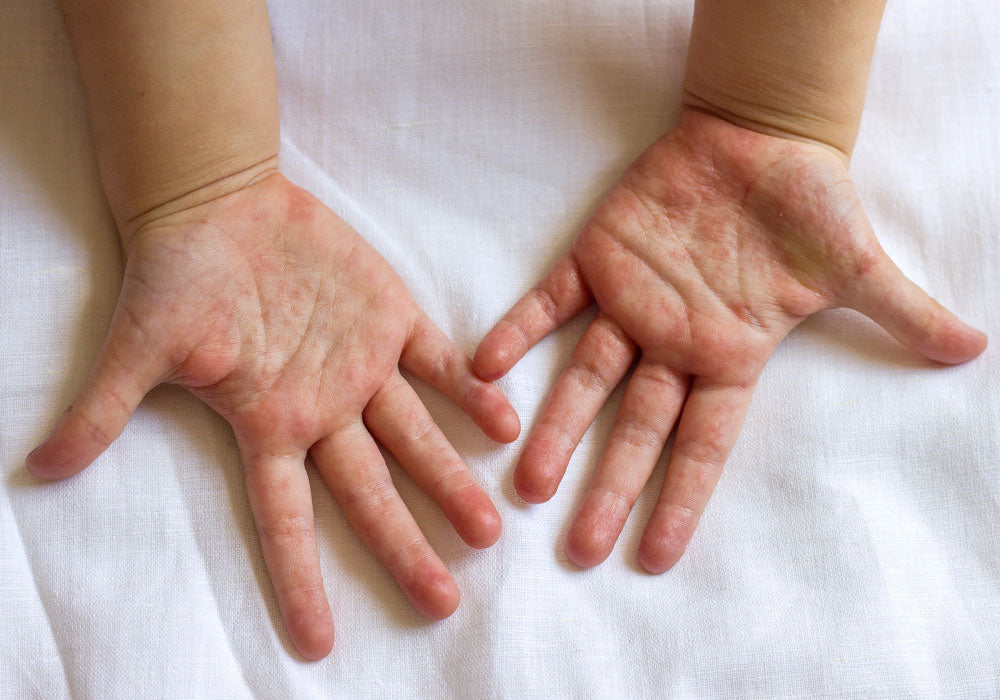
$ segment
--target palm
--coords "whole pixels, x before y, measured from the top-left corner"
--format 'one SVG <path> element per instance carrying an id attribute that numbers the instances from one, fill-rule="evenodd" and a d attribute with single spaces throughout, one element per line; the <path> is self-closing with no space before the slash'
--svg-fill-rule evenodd
<path id="1" fill-rule="evenodd" d="M 109 335 L 91 379 L 45 443 L 29 457 L 28 466 L 42 477 L 63 477 L 83 469 L 114 440 L 145 393 L 163 380 L 182 384 L 224 416 L 233 426 L 244 462 L 249 497 L 279 604 L 297 648 L 310 659 L 325 655 L 332 642 L 332 622 L 321 579 L 305 460 L 308 452 L 350 521 L 417 607 L 432 618 L 450 615 L 460 596 L 450 574 L 424 538 L 394 488 L 374 438 L 382 442 L 442 508 L 466 543 L 485 548 L 497 539 L 501 522 L 495 509 L 399 372 L 399 365 L 427 380 L 461 405 L 492 438 L 513 441 L 519 430 L 516 414 L 497 389 L 473 376 L 470 362 L 419 309 L 391 267 L 344 222 L 307 193 L 274 174 L 245 189 L 147 227 L 131 241 L 122 292 Z"/>
<path id="2" fill-rule="evenodd" d="M 308 215 L 313 221 L 288 228 L 286 216 L 280 228 L 244 227 L 242 209 L 227 207 L 214 216 L 212 226 L 182 224 L 150 230 L 131 243 L 121 302 L 143 335 L 172 358 L 170 379 L 186 386 L 231 422 L 242 442 L 314 442 L 360 414 L 372 396 L 394 373 L 413 326 L 424 319 L 399 277 L 357 234 L 326 210 L 305 200 L 296 216 L 304 218 L 303 206 L 314 207 Z M 163 304 L 163 299 L 177 300 L 170 308 Z"/>
<path id="3" fill-rule="evenodd" d="M 867 313 L 900 339 L 932 359 L 958 363 L 981 353 L 986 338 L 957 320 L 904 277 L 879 246 L 842 161 L 820 146 L 758 134 L 700 112 L 688 111 L 679 126 L 651 146 L 623 176 L 552 271 L 502 319 L 478 349 L 474 366 L 481 377 L 494 379 L 507 371 L 536 341 L 594 301 L 600 309 L 548 399 L 515 473 L 515 485 L 526 500 L 537 503 L 553 496 L 576 445 L 615 386 L 639 357 L 597 472 L 566 540 L 567 555 L 582 567 L 597 564 L 610 552 L 675 423 L 677 435 L 663 491 L 640 545 L 640 560 L 649 571 L 665 571 L 681 556 L 738 433 L 759 373 L 783 337 L 807 316 L 826 307 L 849 306 Z"/>

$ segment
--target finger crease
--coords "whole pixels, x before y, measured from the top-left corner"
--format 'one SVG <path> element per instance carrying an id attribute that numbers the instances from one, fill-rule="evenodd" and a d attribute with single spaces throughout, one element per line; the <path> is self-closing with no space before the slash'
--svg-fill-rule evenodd
<path id="1" fill-rule="evenodd" d="M 615 434 L 612 439 L 624 442 L 630 446 L 642 449 L 662 449 L 663 442 L 658 431 L 648 424 L 633 418 L 620 418 L 615 428 Z"/>

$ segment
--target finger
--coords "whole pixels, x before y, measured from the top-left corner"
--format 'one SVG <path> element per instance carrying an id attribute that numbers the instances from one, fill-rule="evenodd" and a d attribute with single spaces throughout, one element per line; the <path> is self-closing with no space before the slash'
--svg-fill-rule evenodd
<path id="1" fill-rule="evenodd" d="M 868 316 L 895 337 L 901 343 L 932 360 L 948 364 L 962 363 L 979 355 L 987 346 L 987 336 L 978 330 L 962 322 L 903 274 L 886 255 L 857 288 L 856 297 L 849 305 Z"/>
<path id="2" fill-rule="evenodd" d="M 483 381 L 474 374 L 471 361 L 427 316 L 422 315 L 415 325 L 414 330 L 400 358 L 401 365 L 449 397 L 478 424 L 490 438 L 498 442 L 509 443 L 516 439 L 520 432 L 520 421 L 515 411 L 501 391 L 491 383 Z"/>
<path id="3" fill-rule="evenodd" d="M 472 547 L 482 548 L 495 544 L 501 529 L 500 516 L 489 498 L 476 482 L 469 470 L 440 430 L 412 388 L 400 375 L 396 374 L 375 394 L 364 411 L 364 420 L 373 436 L 387 448 L 414 479 L 439 505 L 462 539 Z"/>
<path id="4" fill-rule="evenodd" d="M 376 445 L 359 419 L 316 443 L 311 450 L 320 472 L 352 526 L 394 577 L 416 608 L 433 620 L 449 616 L 459 606 L 460 594 L 450 574 L 428 543 L 395 489 L 384 461 Z"/>
<path id="5" fill-rule="evenodd" d="M 602 313 L 594 319 L 580 340 L 567 366 L 555 384 L 515 470 L 514 479 L 515 488 L 524 500 L 534 504 L 549 500 L 555 493 L 578 443 L 615 387 L 620 383 L 636 355 L 636 347 L 613 320 Z"/>
<path id="6" fill-rule="evenodd" d="M 567 556 L 580 567 L 590 567 L 602 562 L 610 553 L 639 494 L 652 473 L 680 411 L 689 384 L 686 377 L 664 366 L 643 360 L 639 363 L 630 381 L 593 481 L 569 530 L 565 546 Z"/>
<path id="7" fill-rule="evenodd" d="M 141 330 L 128 320 L 128 315 L 120 309 L 115 314 L 108 336 L 92 371 L 73 403 L 60 417 L 48 438 L 27 456 L 25 466 L 30 472 L 41 478 L 58 479 L 73 475 L 88 466 L 119 436 L 145 394 L 164 378 L 166 366 L 156 349 L 149 347 Z"/>
<path id="8" fill-rule="evenodd" d="M 472 367 L 478 376 L 489 381 L 495 380 L 507 373 L 528 350 L 544 337 L 591 304 L 591 298 L 572 254 L 568 252 L 556 263 L 548 274 L 530 291 L 516 303 L 485 337 L 476 352 Z"/>
<path id="9" fill-rule="evenodd" d="M 752 394 L 753 386 L 726 386 L 713 384 L 702 378 L 695 378 L 683 408 L 663 487 L 653 513 L 645 529 L 639 548 L 639 562 L 651 573 L 660 573 L 670 568 L 682 555 L 713 490 L 742 425 Z"/>
<path id="10" fill-rule="evenodd" d="M 303 463 L 304 453 L 288 455 L 257 455 L 244 451 L 245 478 L 248 497 L 255 521 L 265 561 L 280 610 L 295 648 L 306 658 L 316 660 L 325 657 L 331 650 L 334 638 L 333 622 L 323 583 L 314 528 L 314 520 L 309 481 Z"/>

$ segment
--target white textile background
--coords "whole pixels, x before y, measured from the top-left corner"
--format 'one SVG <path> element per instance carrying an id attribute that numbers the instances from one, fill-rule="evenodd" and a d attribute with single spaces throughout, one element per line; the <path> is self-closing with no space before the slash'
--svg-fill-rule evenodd
<path id="1" fill-rule="evenodd" d="M 865 319 L 845 310 L 819 314 L 791 334 L 765 370 L 740 439 L 686 557 L 663 577 L 643 574 L 634 559 L 637 539 L 663 477 L 663 460 L 608 562 L 587 572 L 568 564 L 560 543 L 607 434 L 619 391 L 579 447 L 558 495 L 545 506 L 526 507 L 513 492 L 510 473 L 523 442 L 497 447 L 441 396 L 421 384 L 418 392 L 499 507 L 506 527 L 498 545 L 480 553 L 464 546 L 432 502 L 393 465 L 400 491 L 464 592 L 460 611 L 444 622 L 425 622 L 362 545 L 317 478 L 313 490 L 324 575 L 337 626 L 337 644 L 330 658 L 310 665 L 295 657 L 282 631 L 249 514 L 234 440 L 224 421 L 179 389 L 163 386 L 150 394 L 120 439 L 86 472 L 61 484 L 41 484 L 24 473 L 21 461 L 71 399 L 101 345 L 123 270 L 116 237 L 98 182 L 80 88 L 54 3 L 0 1 L 0 697 L 610 697 L 1000 697 L 1000 177 L 1000 2 L 891 1 L 883 26 L 853 172 L 884 246 L 911 277 L 993 338 L 994 346 L 966 367 L 942 368 L 920 361 Z M 489 327 L 548 268 L 625 166 L 676 120 L 691 0 L 524 0 L 379 3 L 296 0 L 271 3 L 283 119 L 283 168 L 355 226 L 396 267 L 427 312 L 470 354 Z M 501 382 L 527 429 L 587 320 L 579 319 L 545 341 Z"/>

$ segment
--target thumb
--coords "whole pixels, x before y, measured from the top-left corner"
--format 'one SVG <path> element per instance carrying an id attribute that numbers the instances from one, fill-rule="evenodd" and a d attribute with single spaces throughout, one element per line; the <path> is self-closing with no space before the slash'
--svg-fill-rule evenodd
<path id="1" fill-rule="evenodd" d="M 88 466 L 119 436 L 144 395 L 162 380 L 161 360 L 146 343 L 141 328 L 124 319 L 128 317 L 119 307 L 104 346 L 90 375 L 71 406 L 62 414 L 49 437 L 27 456 L 25 466 L 33 474 L 44 479 L 61 479 L 75 474 Z"/>
<path id="2" fill-rule="evenodd" d="M 968 361 L 982 353 L 987 344 L 987 335 L 964 323 L 903 274 L 901 270 L 885 254 L 857 290 L 857 297 L 848 305 L 870 317 L 903 344 L 930 359 L 944 364 L 956 364 Z"/>

